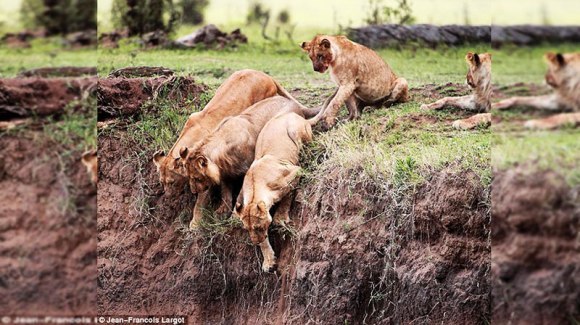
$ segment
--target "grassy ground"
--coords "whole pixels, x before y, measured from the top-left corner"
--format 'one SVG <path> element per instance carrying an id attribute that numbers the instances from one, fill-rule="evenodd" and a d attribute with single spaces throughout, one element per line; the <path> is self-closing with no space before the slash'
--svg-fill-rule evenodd
<path id="1" fill-rule="evenodd" d="M 493 153 L 493 165 L 503 168 L 522 161 L 537 160 L 546 162 L 538 165 L 560 169 L 560 159 L 556 159 L 541 144 L 551 148 L 554 141 L 568 149 L 557 151 L 568 161 L 573 158 L 574 144 L 572 130 L 547 133 L 543 135 L 521 131 L 521 117 L 530 118 L 538 115 L 524 111 L 501 112 L 502 125 L 493 127 L 493 131 L 479 130 L 472 132 L 453 131 L 449 125 L 450 121 L 465 116 L 458 112 L 446 111 L 431 113 L 419 112 L 419 104 L 432 100 L 419 96 L 412 101 L 392 109 L 383 109 L 366 114 L 360 122 L 346 123 L 327 134 L 318 137 L 314 147 L 322 146 L 342 159 L 352 154 L 352 162 L 360 163 L 362 159 L 370 159 L 364 164 L 380 163 L 377 169 L 392 176 L 399 161 L 408 161 L 416 172 L 442 166 L 455 160 L 475 170 L 485 183 L 490 180 L 489 159 Z M 244 30 L 250 37 L 250 44 L 222 51 L 208 50 L 142 50 L 134 40 L 127 40 L 117 49 L 66 51 L 59 49 L 57 40 L 38 40 L 33 49 L 15 50 L 0 48 L 0 53 L 8 63 L 0 66 L 0 76 L 12 77 L 24 68 L 64 65 L 98 65 L 99 74 L 105 75 L 117 68 L 131 66 L 163 66 L 171 68 L 181 74 L 189 74 L 211 87 L 202 103 L 206 102 L 221 82 L 235 70 L 250 68 L 265 71 L 277 79 L 303 102 L 311 106 L 320 105 L 335 87 L 327 74 L 320 74 L 313 71 L 309 60 L 296 44 L 311 37 L 305 32 L 293 43 L 287 40 L 274 44 L 262 40 L 256 27 Z M 530 48 L 505 47 L 499 50 L 491 50 L 485 44 L 454 48 L 442 47 L 435 50 L 417 46 L 410 46 L 403 49 L 384 49 L 377 52 L 391 64 L 397 73 L 407 79 L 412 88 L 431 83 L 440 85 L 450 82 L 464 84 L 466 67 L 463 57 L 467 51 L 483 52 L 490 51 L 493 55 L 494 84 L 504 86 L 520 82 L 535 84 L 541 89 L 545 67 L 541 56 L 547 51 L 574 51 L 575 45 L 541 46 Z M 169 148 L 191 108 L 176 108 L 166 103 L 163 117 L 152 116 L 144 119 L 134 131 L 148 140 L 142 143 L 165 149 Z M 408 121 L 406 128 L 395 121 L 403 115 L 426 115 L 434 115 L 435 122 L 428 126 L 418 126 Z M 561 168 L 574 183 L 577 178 L 571 168 Z M 369 128 L 375 135 L 358 139 L 357 134 L 369 132 Z M 180 34 L 189 31 L 191 27 L 182 27 Z M 533 144 L 526 146 L 528 135 Z M 338 144 L 332 137 L 342 140 Z"/>

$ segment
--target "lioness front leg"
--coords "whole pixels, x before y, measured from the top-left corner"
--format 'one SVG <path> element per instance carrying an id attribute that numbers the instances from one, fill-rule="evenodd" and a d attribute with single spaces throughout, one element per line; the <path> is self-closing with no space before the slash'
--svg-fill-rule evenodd
<path id="1" fill-rule="evenodd" d="M 276 264 L 276 259 L 275 254 L 271 246 L 268 238 L 266 237 L 263 242 L 259 244 L 262 252 L 263 257 L 262 270 L 265 272 L 269 272 L 274 271 Z"/>
<path id="2" fill-rule="evenodd" d="M 354 92 L 355 88 L 356 88 L 354 84 L 347 84 L 349 85 L 340 86 L 336 94 L 329 104 L 325 110 L 324 115 L 324 119 L 327 128 L 333 127 L 336 122 L 336 117 L 339 110 L 345 102 Z"/>
<path id="3" fill-rule="evenodd" d="M 540 129 L 544 130 L 555 129 L 562 126 L 566 125 L 570 125 L 575 126 L 580 125 L 580 113 L 562 113 L 545 118 L 541 119 L 536 119 L 525 122 L 524 127 L 531 129 Z"/>
<path id="4" fill-rule="evenodd" d="M 475 109 L 475 103 L 472 95 L 466 95 L 468 96 L 454 97 L 446 97 L 436 101 L 436 102 L 429 104 L 424 104 L 419 107 L 423 110 L 432 110 L 430 109 L 437 110 L 446 107 L 458 108 L 462 109 L 471 110 Z"/>
<path id="5" fill-rule="evenodd" d="M 277 210 L 274 215 L 273 222 L 275 225 L 284 226 L 290 222 L 289 212 L 290 212 L 292 201 L 292 191 L 283 197 L 278 204 Z"/>
<path id="6" fill-rule="evenodd" d="M 555 94 L 548 95 L 540 96 L 516 97 L 509 98 L 492 104 L 492 109 L 507 109 L 520 106 L 533 108 L 540 109 L 552 110 L 556 110 L 560 109 L 559 101 Z"/>
<path id="7" fill-rule="evenodd" d="M 198 193 L 195 205 L 193 211 L 193 217 L 189 225 L 189 228 L 193 230 L 193 229 L 197 229 L 199 225 L 199 221 L 203 218 L 203 211 L 206 209 L 209 202 L 210 196 L 210 190 L 206 190 L 206 191 Z"/>
<path id="8" fill-rule="evenodd" d="M 232 192 L 231 187 L 222 182 L 221 186 L 220 184 L 221 192 L 220 204 L 219 206 L 215 211 L 216 213 L 221 215 L 231 213 L 233 207 L 232 206 L 233 193 Z"/>
<path id="9" fill-rule="evenodd" d="M 464 119 L 454 121 L 452 124 L 453 128 L 467 130 L 472 129 L 480 125 L 485 126 L 489 126 L 491 123 L 491 113 L 480 113 Z"/>

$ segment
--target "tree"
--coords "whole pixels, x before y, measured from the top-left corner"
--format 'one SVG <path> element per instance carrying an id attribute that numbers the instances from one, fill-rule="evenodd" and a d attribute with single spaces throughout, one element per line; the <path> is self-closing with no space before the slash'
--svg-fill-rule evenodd
<path id="1" fill-rule="evenodd" d="M 29 28 L 42 28 L 46 29 L 48 35 L 66 34 L 79 31 L 96 30 L 97 26 L 96 20 L 97 4 L 97 0 L 23 0 L 20 10 L 21 19 L 24 25 Z"/>
<path id="2" fill-rule="evenodd" d="M 191 24 L 195 25 L 200 24 L 204 22 L 204 12 L 206 8 L 209 4 L 209 0 L 180 0 L 179 6 L 181 9 L 181 19 L 182 23 Z"/>
<path id="3" fill-rule="evenodd" d="M 179 13 L 175 8 L 172 0 L 114 0 L 112 10 L 113 23 L 115 27 L 119 29 L 126 28 L 130 36 L 138 35 L 142 35 L 149 32 L 161 30 L 168 33 L 174 30 L 176 23 L 179 19 Z M 163 18 L 167 12 L 170 19 L 166 20 Z"/>
<path id="4" fill-rule="evenodd" d="M 383 0 L 369 0 L 369 11 L 365 20 L 366 24 L 371 25 L 375 25 L 388 23 L 397 24 L 413 24 L 416 18 L 412 15 L 412 11 L 409 0 L 395 0 L 396 2 L 393 6 L 383 5 Z"/>

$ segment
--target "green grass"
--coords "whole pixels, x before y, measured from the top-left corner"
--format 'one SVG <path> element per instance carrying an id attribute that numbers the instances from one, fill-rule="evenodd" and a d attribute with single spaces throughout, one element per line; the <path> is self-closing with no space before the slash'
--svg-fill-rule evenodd
<path id="1" fill-rule="evenodd" d="M 349 170 L 360 170 L 370 179 L 386 181 L 397 187 L 403 186 L 420 185 L 431 172 L 450 166 L 472 171 L 478 175 L 483 184 L 489 185 L 491 180 L 490 159 L 490 145 L 491 133 L 488 128 L 468 132 L 455 130 L 449 125 L 448 121 L 461 117 L 450 111 L 437 112 L 442 118 L 436 122 L 418 125 L 414 122 L 405 120 L 405 116 L 422 114 L 419 109 L 420 103 L 411 102 L 388 109 L 382 109 L 363 114 L 360 120 L 344 123 L 327 133 L 319 134 L 307 152 L 309 157 L 305 159 L 308 177 L 317 179 L 337 168 Z M 317 157 L 323 156 L 322 162 L 317 165 Z M 362 177 L 359 173 L 356 177 Z"/>
<path id="2" fill-rule="evenodd" d="M 26 70 L 43 67 L 76 66 L 96 66 L 98 53 L 95 49 L 87 49 L 69 50 L 62 48 L 60 39 L 56 38 L 50 38 L 46 39 L 39 39 L 32 41 L 32 47 L 25 49 L 16 49 L 8 48 L 4 45 L 0 45 L 0 56 L 2 59 L 2 64 L 0 64 L 0 78 L 7 78 L 16 76 L 20 72 Z"/>
<path id="3" fill-rule="evenodd" d="M 539 170 L 552 169 L 562 174 L 570 185 L 575 186 L 580 185 L 580 141 L 578 141 L 580 134 L 577 130 L 572 129 L 564 130 L 545 132 L 528 132 L 520 134 L 510 134 L 494 133 L 493 137 L 492 158 L 492 164 L 494 168 L 505 169 L 512 167 L 518 164 L 531 163 L 530 170 Z"/>

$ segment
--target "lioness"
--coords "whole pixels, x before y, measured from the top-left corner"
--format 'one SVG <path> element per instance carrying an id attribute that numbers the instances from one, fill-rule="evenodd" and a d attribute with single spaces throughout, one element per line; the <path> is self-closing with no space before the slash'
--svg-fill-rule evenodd
<path id="1" fill-rule="evenodd" d="M 465 58 L 469 67 L 466 77 L 466 81 L 469 87 L 473 89 L 473 93 L 467 96 L 453 97 L 445 97 L 431 104 L 423 104 L 420 109 L 440 109 L 446 107 L 450 107 L 473 111 L 481 113 L 465 119 L 458 120 L 453 122 L 452 127 L 459 129 L 472 129 L 479 125 L 491 125 L 491 113 L 489 113 L 491 105 L 490 99 L 492 91 L 491 78 L 491 54 L 486 53 L 480 54 L 468 52 Z"/>
<path id="2" fill-rule="evenodd" d="M 406 102 L 408 98 L 408 85 L 406 80 L 397 76 L 386 62 L 374 51 L 364 46 L 351 41 L 344 36 L 317 35 L 309 42 L 303 42 L 301 46 L 303 50 L 307 52 L 312 62 L 314 71 L 322 73 L 329 69 L 331 78 L 339 87 L 335 93 L 323 104 L 324 110 L 319 113 L 323 115 L 327 128 L 335 124 L 337 114 L 342 105 L 346 103 L 349 113 L 349 119 L 357 119 L 365 106 L 375 106 L 390 105 L 397 102 Z"/>
<path id="3" fill-rule="evenodd" d="M 96 150 L 90 150 L 83 153 L 82 156 L 81 160 L 83 164 L 87 169 L 87 172 L 90 176 L 92 183 L 97 184 L 98 180 L 98 165 L 97 154 Z"/>
<path id="4" fill-rule="evenodd" d="M 251 241 L 255 244 L 260 246 L 264 260 L 262 264 L 263 271 L 267 272 L 273 270 L 276 264 L 276 258 L 268 239 L 268 229 L 272 220 L 269 210 L 275 204 L 279 202 L 273 222 L 280 225 L 289 222 L 289 212 L 292 200 L 292 190 L 298 182 L 299 164 L 299 154 L 303 144 L 312 141 L 312 133 L 311 124 L 316 124 L 315 120 L 306 120 L 301 116 L 295 113 L 283 113 L 268 122 L 258 136 L 255 153 L 255 159 L 245 176 L 242 189 L 237 199 L 233 214 L 241 219 L 244 227 L 249 233 Z"/>
<path id="5" fill-rule="evenodd" d="M 568 110 L 575 111 L 572 113 L 563 113 L 554 115 L 547 118 L 530 120 L 523 125 L 528 128 L 541 129 L 552 129 L 567 124 L 575 125 L 580 124 L 580 53 L 575 53 L 559 54 L 549 52 L 545 54 L 544 58 L 548 65 L 548 70 L 545 76 L 545 82 L 555 90 L 552 94 L 542 96 L 516 97 L 509 98 L 493 104 L 493 109 L 505 109 L 517 106 L 523 106 L 554 111 L 564 111 Z"/>
<path id="6" fill-rule="evenodd" d="M 234 72 L 217 90 L 215 95 L 202 111 L 193 113 L 189 117 L 178 138 L 166 156 L 161 150 L 154 154 L 153 160 L 159 173 L 159 179 L 165 190 L 175 183 L 179 184 L 185 182 L 187 178 L 187 172 L 178 161 L 180 159 L 179 152 L 180 147 L 190 147 L 208 136 L 219 123 L 226 117 L 239 114 L 252 105 L 264 99 L 278 95 L 295 100 L 279 83 L 265 73 L 247 69 Z"/>
<path id="7" fill-rule="evenodd" d="M 271 119 L 279 113 L 293 112 L 304 115 L 303 107 L 293 100 L 279 96 L 275 96 L 263 100 L 246 109 L 242 114 L 224 119 L 216 129 L 207 137 L 192 148 L 182 147 L 180 151 L 180 157 L 182 158 L 189 177 L 190 187 L 193 192 L 199 193 L 208 192 L 211 187 L 222 186 L 222 204 L 216 212 L 223 213 L 231 211 L 232 195 L 230 185 L 232 181 L 243 176 L 250 166 L 254 159 L 254 151 L 257 138 L 264 125 Z M 195 213 L 189 227 L 195 229 L 202 215 Z M 203 209 L 208 202 L 197 200 L 196 205 L 196 210 Z"/>

